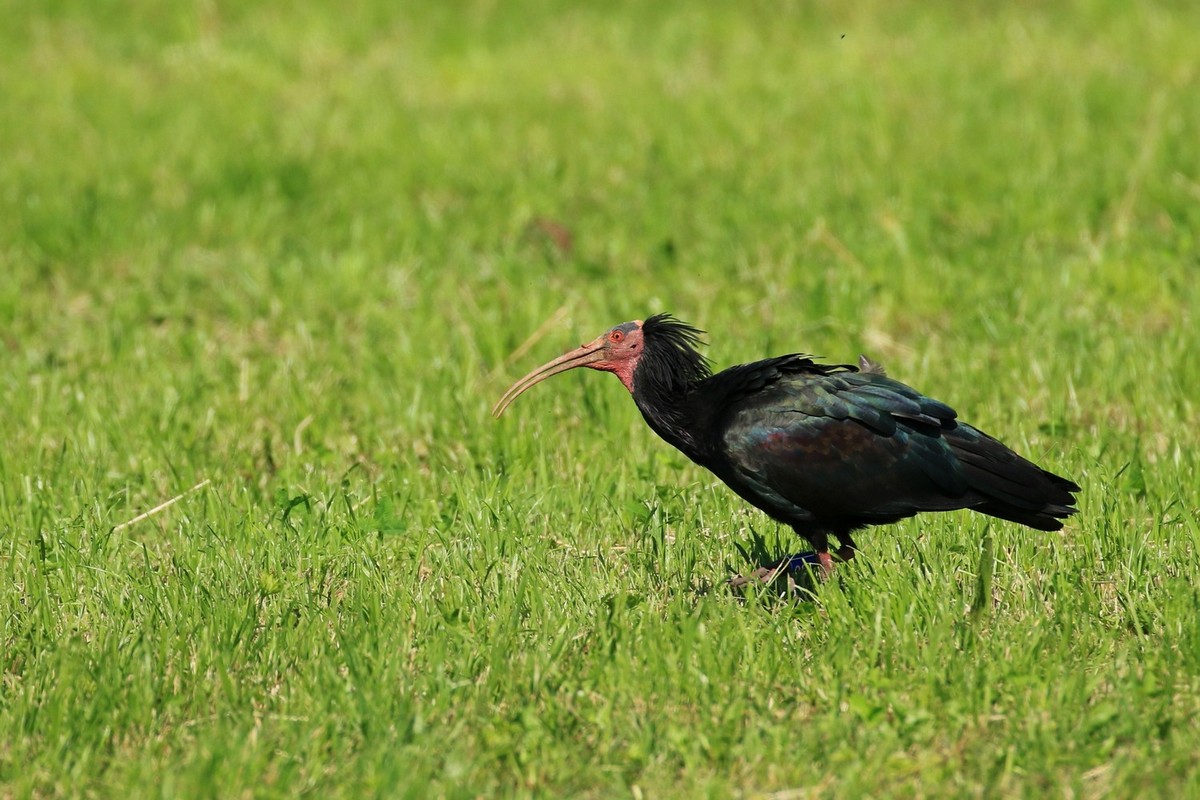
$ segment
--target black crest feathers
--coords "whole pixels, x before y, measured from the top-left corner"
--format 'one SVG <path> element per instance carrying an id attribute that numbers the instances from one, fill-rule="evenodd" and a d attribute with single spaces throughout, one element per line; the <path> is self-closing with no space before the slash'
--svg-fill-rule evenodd
<path id="1" fill-rule="evenodd" d="M 704 332 L 665 313 L 653 315 L 644 321 L 642 328 L 646 350 L 638 368 L 636 377 L 639 382 L 644 379 L 658 388 L 670 391 L 678 391 L 707 378 L 712 374 L 708 360 L 696 349 L 703 344 L 701 337 Z"/>

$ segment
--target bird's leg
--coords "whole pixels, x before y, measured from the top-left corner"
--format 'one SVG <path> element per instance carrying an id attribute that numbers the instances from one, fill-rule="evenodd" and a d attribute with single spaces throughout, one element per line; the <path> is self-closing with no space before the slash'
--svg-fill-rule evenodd
<path id="1" fill-rule="evenodd" d="M 827 549 L 823 549 L 817 552 L 817 556 L 820 568 L 822 580 L 827 580 L 831 577 L 834 569 L 834 564 L 833 559 Z"/>
<path id="2" fill-rule="evenodd" d="M 834 557 L 829 553 L 827 549 L 823 549 L 816 552 L 815 556 L 820 567 L 822 580 L 827 580 L 831 578 L 833 573 L 835 564 Z M 853 543 L 849 543 L 840 545 L 835 554 L 837 559 L 844 562 L 852 559 L 857 551 Z M 800 554 L 802 555 L 815 555 L 811 554 Z"/>
<path id="3" fill-rule="evenodd" d="M 807 566 L 819 566 L 821 578 L 827 581 L 832 575 L 835 564 L 834 557 L 843 562 L 851 560 L 858 551 L 852 541 L 846 541 L 836 550 L 835 554 L 831 555 L 827 546 L 818 549 L 789 556 L 777 563 L 774 567 L 783 566 L 789 571 L 797 570 Z"/>
<path id="4" fill-rule="evenodd" d="M 798 528 L 794 528 L 799 535 L 807 540 L 814 546 L 814 550 L 789 556 L 776 563 L 776 567 L 782 566 L 787 572 L 801 570 L 807 567 L 817 567 L 820 580 L 827 580 L 831 577 L 834 567 L 833 559 L 829 551 L 829 532 L 820 530 L 811 530 L 803 531 Z M 839 542 L 847 540 L 849 537 L 838 535 Z M 841 556 L 840 548 L 837 555 Z"/>
<path id="5" fill-rule="evenodd" d="M 835 533 L 840 545 L 836 551 L 836 555 L 839 560 L 844 562 L 852 559 L 855 555 L 857 551 L 857 547 L 853 540 L 850 531 L 846 530 L 842 530 Z"/>
<path id="6" fill-rule="evenodd" d="M 832 556 L 826 549 L 817 551 L 807 551 L 789 555 L 769 566 L 773 569 L 783 569 L 787 571 L 798 571 L 808 567 L 816 567 L 821 570 L 823 577 L 827 577 L 833 568 Z"/>

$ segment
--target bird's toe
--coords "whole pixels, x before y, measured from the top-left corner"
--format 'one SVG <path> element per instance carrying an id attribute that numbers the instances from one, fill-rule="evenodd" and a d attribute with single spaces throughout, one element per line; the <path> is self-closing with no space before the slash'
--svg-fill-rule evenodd
<path id="1" fill-rule="evenodd" d="M 783 569 L 763 566 L 746 575 L 737 575 L 729 580 L 729 586 L 735 589 L 739 589 L 753 583 L 769 584 L 781 575 L 785 571 Z"/>
<path id="2" fill-rule="evenodd" d="M 791 592 L 802 586 L 807 586 L 811 584 L 807 578 L 810 569 L 815 571 L 823 578 L 827 578 L 833 567 L 830 554 L 808 551 L 786 556 L 744 575 L 738 575 L 729 580 L 728 584 L 731 589 L 739 590 L 751 584 L 770 585 L 786 581 L 787 587 Z"/>

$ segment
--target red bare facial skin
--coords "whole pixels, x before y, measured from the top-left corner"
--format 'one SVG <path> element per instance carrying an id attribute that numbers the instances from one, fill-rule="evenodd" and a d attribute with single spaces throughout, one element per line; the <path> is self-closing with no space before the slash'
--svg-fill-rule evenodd
<path id="1" fill-rule="evenodd" d="M 642 321 L 637 321 L 615 327 L 602 337 L 606 359 L 590 366 L 598 370 L 612 372 L 619 378 L 628 391 L 633 392 L 633 373 L 643 350 L 644 343 L 642 329 Z"/>
<path id="2" fill-rule="evenodd" d="M 493 415 L 499 417 L 508 406 L 521 394 L 534 385 L 556 374 L 579 367 L 583 367 L 615 373 L 626 388 L 632 393 L 634 371 L 644 348 L 643 321 L 637 320 L 616 326 L 596 339 L 537 368 L 513 385 L 493 408 Z"/>

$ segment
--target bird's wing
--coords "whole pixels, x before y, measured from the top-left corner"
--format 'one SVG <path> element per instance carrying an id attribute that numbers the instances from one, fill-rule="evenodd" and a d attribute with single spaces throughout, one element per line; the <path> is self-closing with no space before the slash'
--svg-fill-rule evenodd
<path id="1" fill-rule="evenodd" d="M 720 447 L 744 493 L 756 494 L 775 516 L 803 519 L 852 517 L 866 521 L 903 518 L 919 511 L 961 507 L 968 485 L 961 466 L 942 434 L 957 427 L 955 411 L 878 372 L 855 372 L 850 368 L 821 366 L 794 356 L 735 368 L 724 391 Z"/>

